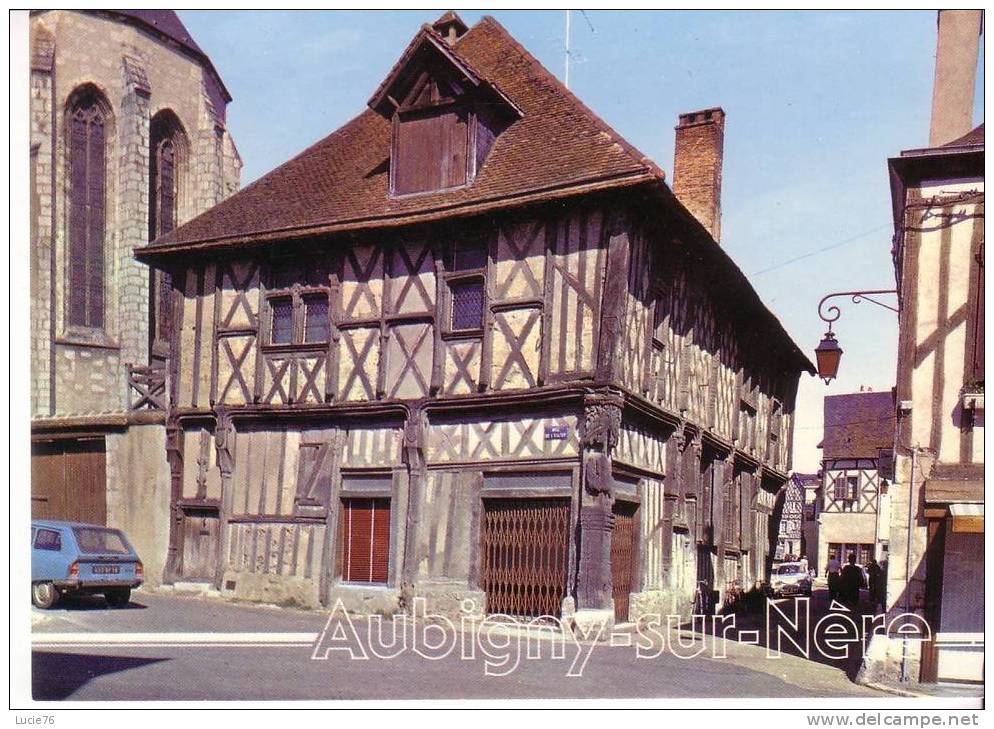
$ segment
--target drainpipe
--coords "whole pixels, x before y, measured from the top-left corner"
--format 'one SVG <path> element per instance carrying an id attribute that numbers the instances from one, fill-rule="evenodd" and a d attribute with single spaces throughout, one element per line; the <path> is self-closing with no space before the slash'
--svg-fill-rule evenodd
<path id="1" fill-rule="evenodd" d="M 914 500 L 914 488 L 917 465 L 918 446 L 916 445 L 912 450 L 911 474 L 909 480 L 909 507 L 906 552 L 906 579 L 907 583 L 905 591 L 905 613 L 911 613 L 911 581 L 912 543 L 913 527 L 912 516 Z M 902 641 L 902 654 L 900 676 L 901 683 L 908 682 L 908 638 L 904 637 Z"/>

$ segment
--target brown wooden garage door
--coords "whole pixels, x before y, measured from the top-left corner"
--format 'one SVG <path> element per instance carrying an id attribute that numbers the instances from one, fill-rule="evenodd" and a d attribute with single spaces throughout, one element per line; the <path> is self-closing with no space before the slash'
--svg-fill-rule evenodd
<path id="1" fill-rule="evenodd" d="M 616 621 L 624 622 L 629 620 L 630 595 L 634 586 L 635 559 L 637 544 L 637 504 L 617 500 L 613 508 L 615 519 L 611 540 L 612 596 L 614 603 Z"/>
<path id="2" fill-rule="evenodd" d="M 485 499 L 481 530 L 481 586 L 486 594 L 486 612 L 528 617 L 549 616 L 559 617 L 562 599 L 566 593 L 569 534 L 569 499 L 543 499 Z"/>
<path id="3" fill-rule="evenodd" d="M 106 524 L 106 497 L 105 444 L 103 438 L 82 440 L 56 441 L 32 444 L 32 518 L 58 519 L 98 524 Z"/>

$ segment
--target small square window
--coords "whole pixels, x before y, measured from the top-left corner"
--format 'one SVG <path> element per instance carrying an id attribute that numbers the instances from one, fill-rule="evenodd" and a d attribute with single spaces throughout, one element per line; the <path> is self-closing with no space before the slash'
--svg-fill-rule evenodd
<path id="1" fill-rule="evenodd" d="M 304 297 L 304 313 L 305 317 L 304 336 L 304 343 L 327 342 L 329 338 L 329 326 L 328 313 L 329 309 L 327 295 L 312 295 Z"/>
<path id="2" fill-rule="evenodd" d="M 482 280 L 472 279 L 463 281 L 451 282 L 450 287 L 452 298 L 452 310 L 451 315 L 452 329 L 456 331 L 481 329 L 483 325 L 483 311 L 484 285 Z"/>
<path id="3" fill-rule="evenodd" d="M 271 341 L 272 344 L 290 344 L 292 341 L 293 319 L 293 308 L 292 299 L 288 298 L 278 298 L 270 300 L 270 304 L 272 312 Z"/>

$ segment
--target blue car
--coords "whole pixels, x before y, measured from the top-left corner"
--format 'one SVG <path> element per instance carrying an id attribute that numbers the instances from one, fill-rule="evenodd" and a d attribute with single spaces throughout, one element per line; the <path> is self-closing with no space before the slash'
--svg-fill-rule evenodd
<path id="1" fill-rule="evenodd" d="M 82 594 L 102 594 L 110 607 L 121 607 L 127 605 L 132 590 L 143 582 L 143 566 L 137 554 L 121 530 L 90 524 L 35 519 L 32 523 L 32 603 L 40 608 L 51 608 L 63 595 Z"/>

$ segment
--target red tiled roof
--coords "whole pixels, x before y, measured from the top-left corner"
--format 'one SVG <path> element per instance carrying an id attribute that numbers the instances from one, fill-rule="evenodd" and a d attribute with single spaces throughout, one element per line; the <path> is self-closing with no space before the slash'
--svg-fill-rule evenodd
<path id="1" fill-rule="evenodd" d="M 389 196 L 390 121 L 369 108 L 325 138 L 223 202 L 156 241 L 151 248 L 163 246 L 171 249 L 223 241 L 238 243 L 409 221 L 430 214 L 471 213 L 486 209 L 575 193 L 594 187 L 618 187 L 663 179 L 663 171 L 604 123 L 531 56 L 496 20 L 487 16 L 457 40 L 452 53 L 511 100 L 524 114 L 500 135 L 473 183 L 462 189 L 398 198 Z"/>
<path id="2" fill-rule="evenodd" d="M 824 400 L 824 438 L 821 444 L 824 459 L 878 458 L 878 448 L 893 448 L 895 432 L 895 410 L 892 392 L 882 391 L 826 396 Z"/>

